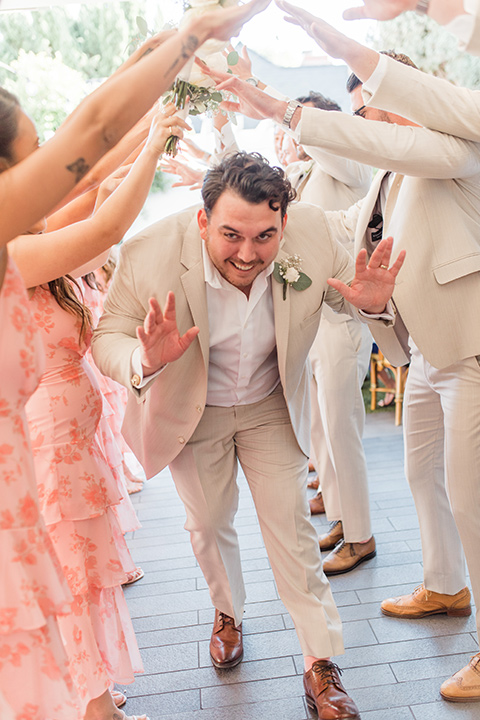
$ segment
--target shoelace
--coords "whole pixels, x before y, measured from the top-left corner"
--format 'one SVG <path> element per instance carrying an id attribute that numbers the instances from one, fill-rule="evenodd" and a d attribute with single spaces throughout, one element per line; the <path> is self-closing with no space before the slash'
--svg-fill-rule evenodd
<path id="1" fill-rule="evenodd" d="M 341 689 L 338 683 L 338 678 L 333 674 L 335 670 L 340 677 L 342 674 L 342 670 L 334 663 L 329 662 L 325 664 L 321 661 L 316 661 L 311 668 L 312 672 L 319 676 L 320 680 L 325 681 L 325 687 L 322 691 L 326 689 L 330 685 L 336 686 L 337 688 Z"/>
<path id="2" fill-rule="evenodd" d="M 231 627 L 235 627 L 233 618 L 227 615 L 220 611 L 219 614 L 218 619 L 222 626 L 221 630 L 222 629 L 229 624 L 233 626 Z"/>

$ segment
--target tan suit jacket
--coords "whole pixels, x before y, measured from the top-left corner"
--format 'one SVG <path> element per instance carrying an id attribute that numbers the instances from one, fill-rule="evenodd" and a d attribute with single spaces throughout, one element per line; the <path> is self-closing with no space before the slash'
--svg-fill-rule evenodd
<path id="1" fill-rule="evenodd" d="M 189 208 L 154 225 L 125 243 L 121 249 L 119 265 L 105 303 L 105 310 L 94 336 L 92 349 L 95 361 L 103 373 L 131 389 L 123 429 L 126 440 L 144 467 L 148 477 L 158 473 L 176 457 L 193 433 L 203 413 L 206 400 L 209 353 L 209 329 L 201 241 L 196 218 L 198 208 Z M 307 290 L 298 292 L 289 288 L 283 301 L 283 285 L 272 280 L 279 373 L 293 428 L 300 448 L 308 455 L 310 438 L 309 394 L 311 373 L 307 360 L 308 352 L 316 334 L 324 301 L 337 310 L 356 313 L 326 282 L 333 275 L 348 283 L 353 277 L 353 264 L 349 253 L 332 239 L 323 211 L 315 207 L 300 204 L 290 209 L 279 259 L 295 253 L 302 258 L 302 269 L 313 281 Z M 194 324 L 201 329 L 198 338 L 182 357 L 169 365 L 153 380 L 139 391 L 131 386 L 131 355 L 139 344 L 135 334 L 136 327 L 143 323 L 151 295 L 163 305 L 168 290 L 175 292 L 178 324 L 181 334 Z"/>
<path id="2" fill-rule="evenodd" d="M 428 74 L 382 55 L 380 59 L 383 75 L 380 85 L 373 95 L 364 86 L 362 91 L 365 103 L 376 108 L 397 114 L 430 129 L 454 135 L 471 141 L 480 142 L 480 91 L 456 86 L 446 80 Z"/>
<path id="3" fill-rule="evenodd" d="M 340 114 L 333 121 L 329 116 L 335 114 L 303 107 L 299 132 L 301 144 L 317 144 L 328 150 L 397 173 L 389 192 L 384 213 L 384 238 L 393 234 L 396 254 L 401 248 L 407 251 L 405 264 L 398 276 L 393 298 L 401 317 L 414 341 L 431 364 L 441 369 L 460 359 L 480 354 L 480 325 L 478 318 L 480 299 L 480 145 L 422 128 L 393 125 Z M 335 236 L 349 241 L 355 236 L 355 251 L 369 246 L 368 224 L 378 203 L 382 174 L 378 172 L 366 197 L 345 213 L 337 213 L 335 218 L 328 214 Z M 398 337 L 402 335 L 400 323 L 396 323 L 396 330 L 372 327 L 372 333 L 391 363 L 401 365 L 408 361 Z"/>

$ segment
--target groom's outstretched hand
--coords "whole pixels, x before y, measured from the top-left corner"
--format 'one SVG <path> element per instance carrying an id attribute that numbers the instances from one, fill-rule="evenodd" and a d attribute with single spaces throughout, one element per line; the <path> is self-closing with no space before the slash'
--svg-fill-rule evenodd
<path id="1" fill-rule="evenodd" d="M 402 250 L 391 267 L 389 268 L 394 238 L 390 237 L 380 241 L 367 264 L 367 252 L 363 248 L 359 253 L 356 260 L 356 275 L 349 286 L 335 278 L 328 279 L 328 284 L 341 293 L 346 300 L 359 309 L 372 314 L 378 314 L 384 312 L 387 303 L 393 293 L 396 278 L 404 262 L 406 251 Z"/>
<path id="2" fill-rule="evenodd" d="M 176 322 L 175 297 L 173 292 L 168 292 L 163 314 L 158 301 L 154 298 L 149 299 L 149 310 L 145 318 L 143 326 L 137 327 L 136 333 L 140 343 L 141 358 L 144 376 L 148 376 L 156 372 L 168 363 L 175 361 L 183 355 L 198 334 L 199 329 L 195 327 L 190 328 L 184 335 L 180 336 Z"/>

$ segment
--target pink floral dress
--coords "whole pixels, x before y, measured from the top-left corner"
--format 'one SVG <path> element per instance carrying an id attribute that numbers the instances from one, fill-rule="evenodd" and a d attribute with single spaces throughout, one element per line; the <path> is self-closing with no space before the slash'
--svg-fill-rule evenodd
<path id="1" fill-rule="evenodd" d="M 59 621 L 69 659 L 70 671 L 85 707 L 89 700 L 98 697 L 108 689 L 112 681 L 124 684 L 134 681 L 133 673 L 143 669 L 130 618 L 121 586 L 129 572 L 135 568 L 112 507 L 119 503 L 121 498 L 116 482 L 103 452 L 97 429 L 102 413 L 102 397 L 93 373 L 84 356 L 91 338 L 79 345 L 80 324 L 76 317 L 60 308 L 48 289 L 37 287 L 31 299 L 32 310 L 37 327 L 41 330 L 46 356 L 46 368 L 39 386 L 26 407 L 33 447 L 41 510 L 74 598 L 70 614 Z"/>
<path id="2" fill-rule="evenodd" d="M 43 350 L 40 337 L 32 321 L 28 299 L 21 276 L 10 259 L 0 292 L 0 363 L 1 373 L 0 396 L 0 648 L 0 717 L 18 720 L 74 720 L 80 716 L 78 700 L 68 669 L 67 659 L 56 621 L 56 614 L 69 612 L 72 598 L 53 547 L 40 514 L 31 448 L 24 408 L 26 402 L 39 383 L 43 362 Z"/>
<path id="3" fill-rule="evenodd" d="M 98 427 L 98 435 L 105 455 L 116 481 L 119 492 L 122 498 L 120 503 L 113 507 L 123 533 L 132 532 L 140 528 L 141 526 L 127 491 L 123 466 L 123 453 L 129 449 L 121 434 L 121 429 L 126 403 L 124 396 L 127 392 L 126 388 L 100 373 L 94 362 L 90 347 L 86 351 L 85 357 L 89 364 L 98 383 L 103 399 L 103 408 L 102 417 Z M 85 305 L 91 310 L 94 328 L 97 324 L 103 311 L 103 295 L 101 291 L 92 289 L 86 282 L 82 280 L 82 287 Z"/>

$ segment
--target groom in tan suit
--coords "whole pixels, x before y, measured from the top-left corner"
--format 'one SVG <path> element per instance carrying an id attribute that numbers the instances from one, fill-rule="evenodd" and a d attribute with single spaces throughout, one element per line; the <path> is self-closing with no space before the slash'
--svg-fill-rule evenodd
<path id="1" fill-rule="evenodd" d="M 364 253 L 358 261 L 355 278 L 350 254 L 330 236 L 323 211 L 315 207 L 296 205 L 286 214 L 293 192 L 281 169 L 271 167 L 259 155 L 240 153 L 228 157 L 208 173 L 202 189 L 204 208 L 192 208 L 160 222 L 126 243 L 93 344 L 94 358 L 102 371 L 131 389 L 124 426 L 125 437 L 150 477 L 169 465 L 179 494 L 185 505 L 193 549 L 207 581 L 216 613 L 210 648 L 212 660 L 217 667 L 232 667 L 242 660 L 241 623 L 245 598 L 237 536 L 233 526 L 238 496 L 236 474 L 239 461 L 250 486 L 279 593 L 293 619 L 305 659 L 305 690 L 309 704 L 317 709 L 320 718 L 359 718 L 358 710 L 345 691 L 330 656 L 343 653 L 341 625 L 329 585 L 323 573 L 316 534 L 312 525 L 305 491 L 309 445 L 309 412 L 310 370 L 307 357 L 318 327 L 323 301 L 336 310 L 357 313 L 352 304 L 379 318 L 373 322 L 382 325 L 392 320 L 383 314 L 404 254 L 388 269 L 392 240 L 383 241 L 366 267 Z M 170 289 L 163 313 L 158 304 Z"/>
<path id="2" fill-rule="evenodd" d="M 477 609 L 480 605 L 480 480 L 480 324 L 477 317 L 480 300 L 480 144 L 416 126 L 413 121 L 428 122 L 436 111 L 434 86 L 417 71 L 399 66 L 390 59 L 379 62 L 378 54 L 349 39 L 318 18 L 281 0 L 276 2 L 310 33 L 328 53 L 344 59 L 357 74 L 348 82 L 354 118 L 302 107 L 288 114 L 290 126 L 302 144 L 319 145 L 325 150 L 380 168 L 366 197 L 345 213 L 326 213 L 334 236 L 372 253 L 379 235 L 393 234 L 396 248 L 407 250 L 407 260 L 392 297 L 398 314 L 394 328 L 372 327 L 372 334 L 391 363 L 403 365 L 412 356 L 404 402 L 405 465 L 419 519 L 424 567 L 424 583 L 408 595 L 387 599 L 381 604 L 384 614 L 401 618 L 419 618 L 440 613 L 462 617 L 471 613 L 470 592 L 466 586 L 465 553 Z M 442 697 L 453 702 L 480 701 L 480 652 L 469 664 L 441 685 Z M 231 78 L 223 84 L 257 112 L 279 121 L 288 110 L 287 103 L 268 98 L 249 86 L 239 89 Z M 436 126 L 459 126 L 455 111 L 442 110 L 447 114 Z M 425 87 L 432 112 L 419 111 L 419 106 L 425 102 Z M 388 87 L 387 77 L 397 77 L 398 83 Z M 372 229 L 373 218 L 381 219 Z"/>

